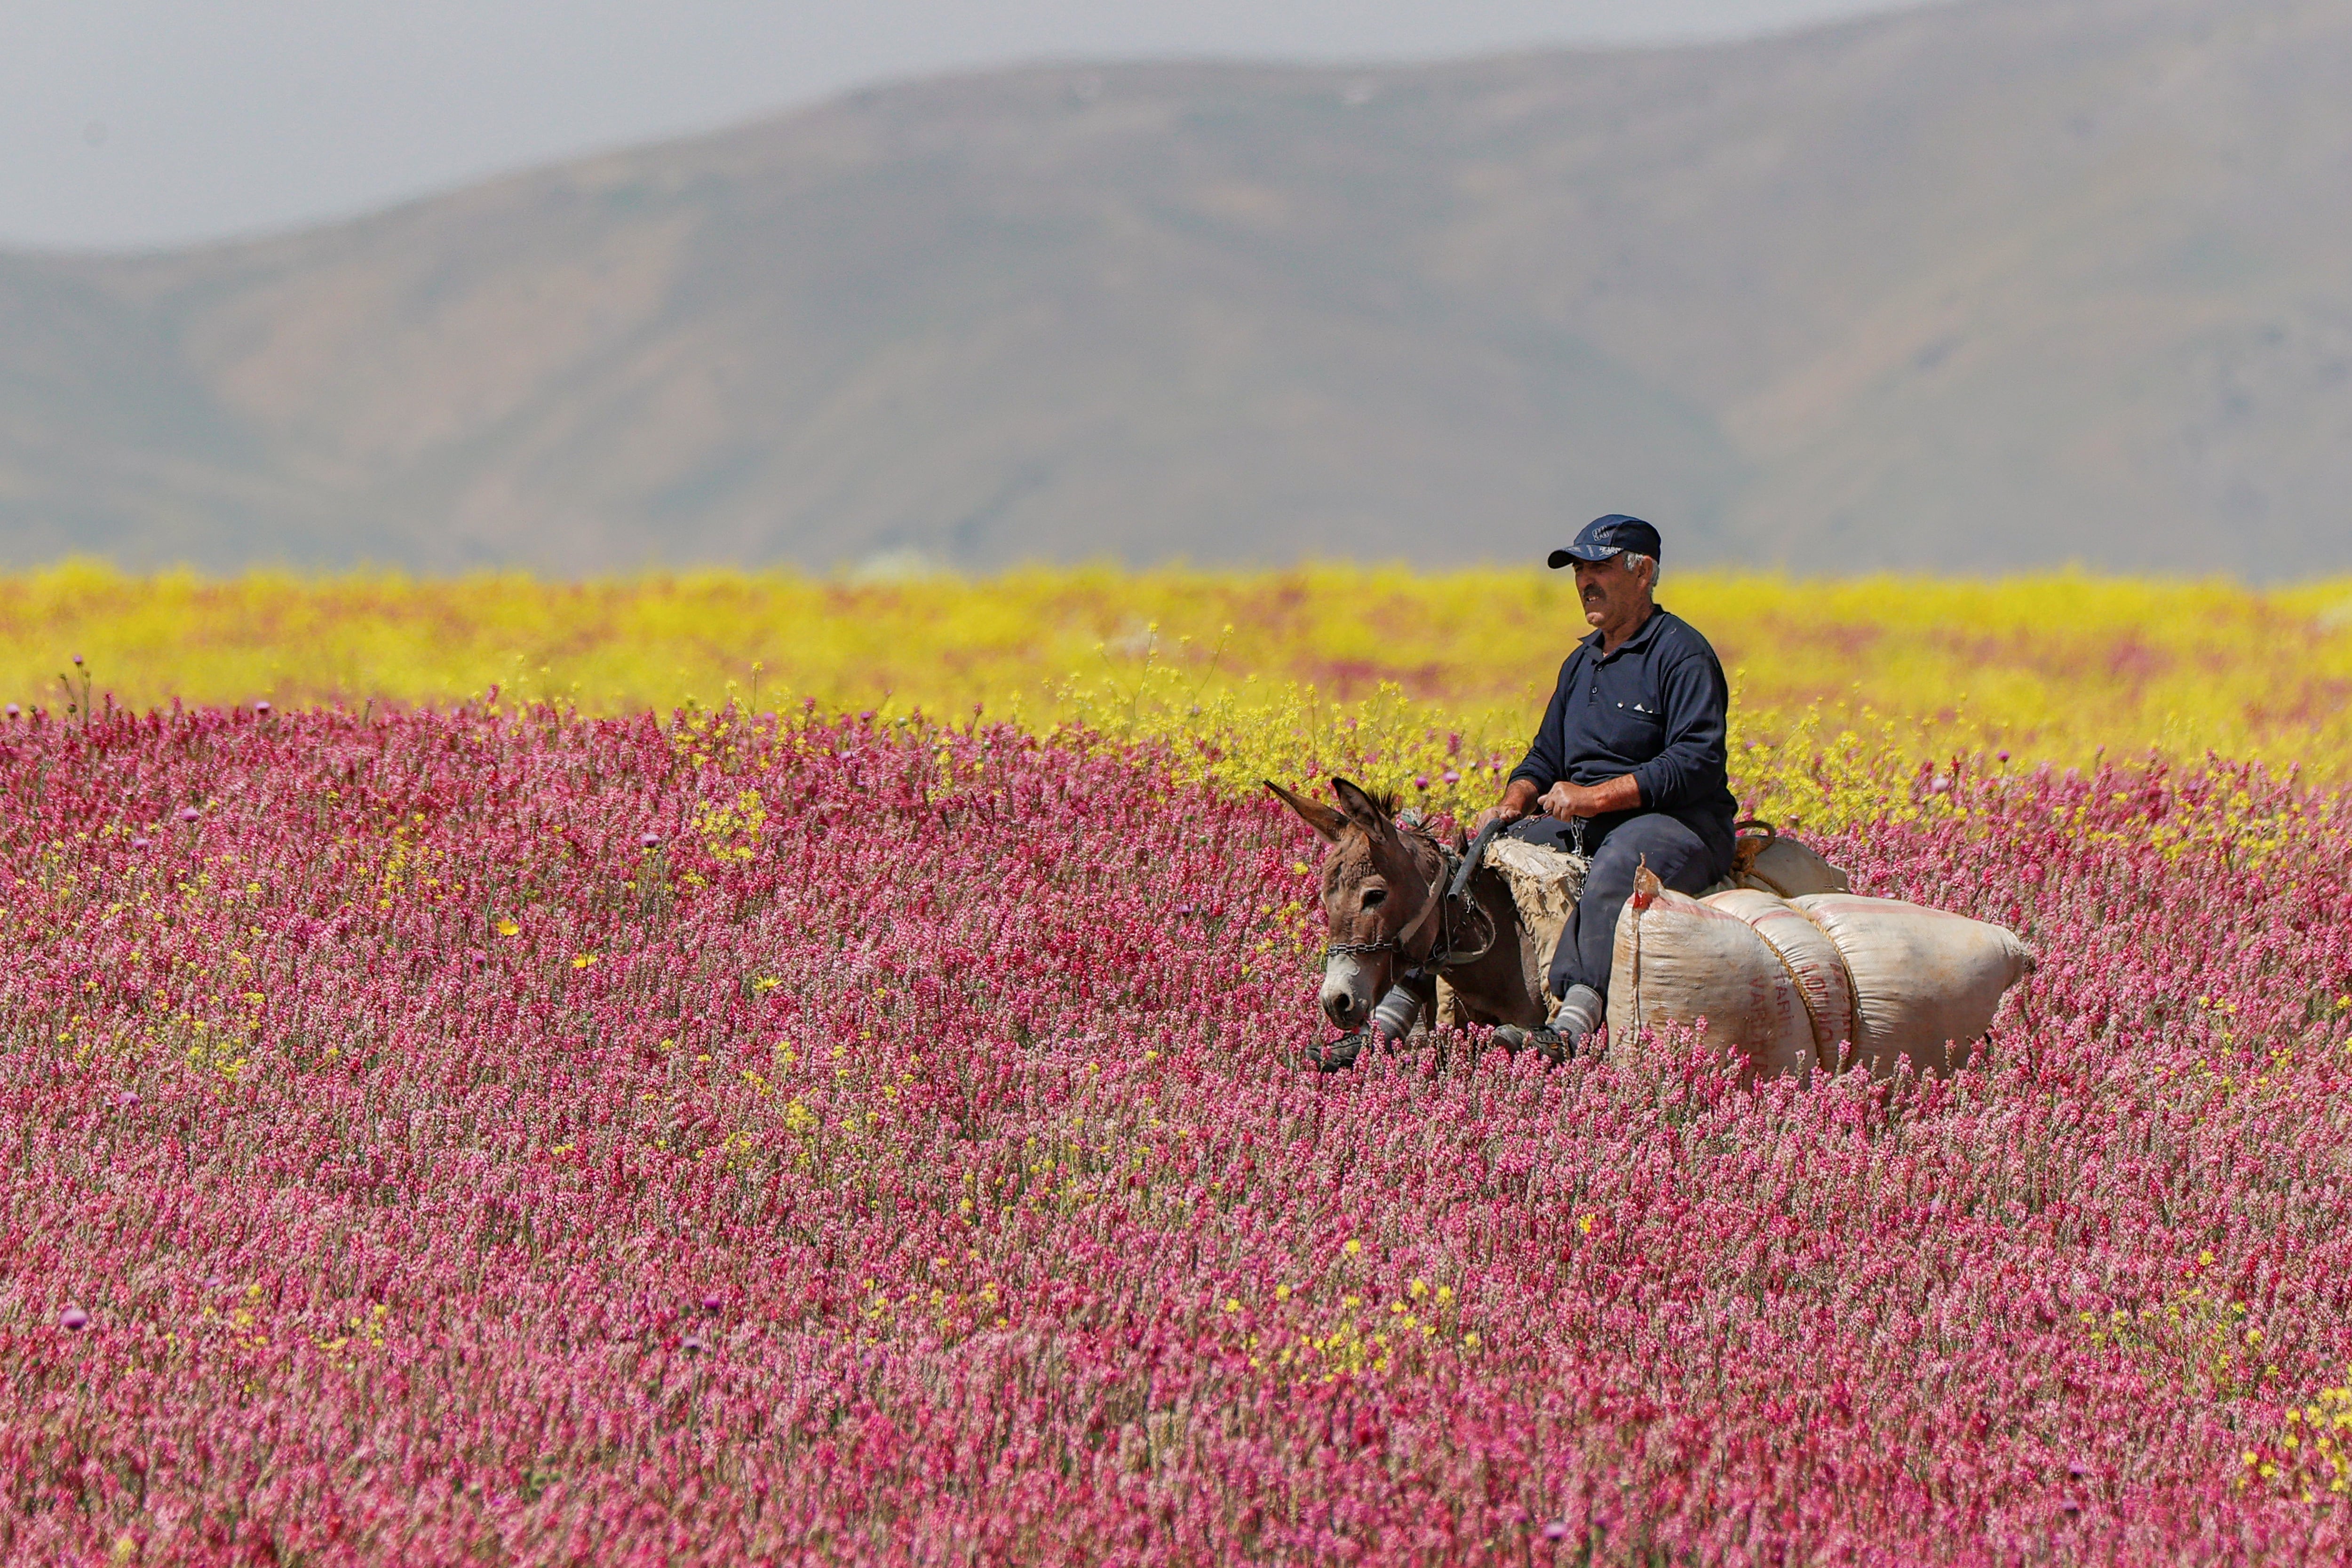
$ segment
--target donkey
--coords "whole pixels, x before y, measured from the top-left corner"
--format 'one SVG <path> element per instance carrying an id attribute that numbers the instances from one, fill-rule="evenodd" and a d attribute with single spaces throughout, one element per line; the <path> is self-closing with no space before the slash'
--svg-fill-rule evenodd
<path id="1" fill-rule="evenodd" d="M 1467 1022 L 1539 1027 L 1548 1017 L 1541 979 L 1549 954 L 1539 952 L 1501 876 L 1482 864 L 1459 900 L 1447 898 L 1452 864 L 1428 829 L 1396 823 L 1393 797 L 1375 797 L 1344 777 L 1332 780 L 1339 810 L 1304 797 L 1267 780 L 1265 784 L 1330 846 L 1321 869 L 1320 892 L 1330 940 L 1318 1002 L 1328 1019 L 1341 1029 L 1360 1032 L 1355 1044 L 1318 1058 L 1321 1065 L 1339 1068 L 1351 1063 L 1380 1000 L 1402 978 L 1420 999 L 1419 1018 L 1433 1017 L 1436 977 L 1444 978 Z"/>

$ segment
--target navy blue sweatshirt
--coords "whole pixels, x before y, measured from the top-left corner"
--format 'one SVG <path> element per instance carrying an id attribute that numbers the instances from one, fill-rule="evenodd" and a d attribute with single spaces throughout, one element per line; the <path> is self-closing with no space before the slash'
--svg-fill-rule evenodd
<path id="1" fill-rule="evenodd" d="M 1727 784 L 1727 683 L 1717 658 L 1706 639 L 1684 620 L 1659 606 L 1615 652 L 1603 658 L 1599 630 L 1584 638 L 1563 664 L 1556 689 L 1532 745 L 1510 778 L 1532 780 L 1540 792 L 1563 780 L 1590 786 L 1629 773 L 1638 782 L 1642 809 L 1670 813 L 1709 837 L 1729 836 L 1738 805 Z"/>

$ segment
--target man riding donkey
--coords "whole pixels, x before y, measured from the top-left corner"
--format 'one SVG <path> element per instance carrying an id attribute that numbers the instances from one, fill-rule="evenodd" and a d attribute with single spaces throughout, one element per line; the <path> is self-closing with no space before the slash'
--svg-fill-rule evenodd
<path id="1" fill-rule="evenodd" d="M 1563 1058 L 1602 1026 L 1618 919 L 1643 864 L 1669 889 L 1696 895 L 1728 873 L 1733 864 L 1737 803 L 1727 784 L 1727 735 L 1728 687 L 1718 658 L 1702 634 L 1654 601 L 1662 543 L 1656 529 L 1639 518 L 1614 513 L 1595 520 L 1548 560 L 1551 569 L 1573 566 L 1583 618 L 1594 630 L 1569 654 L 1535 741 L 1508 780 L 1503 798 L 1476 820 L 1509 822 L 1511 837 L 1591 857 L 1582 890 L 1550 962 L 1548 990 L 1560 1001 L 1548 1026 L 1525 1035 L 1506 1026 L 1505 1045 L 1530 1044 L 1548 1057 Z"/>
<path id="2" fill-rule="evenodd" d="M 1502 1021 L 1496 1041 L 1563 1061 L 1603 1025 L 1616 924 L 1643 865 L 1668 889 L 1697 895 L 1733 867 L 1737 808 L 1727 778 L 1727 684 L 1714 649 L 1695 628 L 1654 602 L 1662 541 L 1642 519 L 1613 513 L 1595 520 L 1548 560 L 1553 570 L 1573 565 L 1584 622 L 1595 629 L 1569 654 L 1538 733 L 1498 802 L 1477 818 L 1532 845 L 1591 857 L 1580 898 L 1552 953 L 1513 954 L 1495 935 L 1511 918 L 1498 885 L 1483 887 L 1423 829 L 1391 824 L 1388 809 L 1346 781 L 1336 781 L 1339 812 L 1270 785 L 1336 847 L 1326 870 L 1325 901 L 1337 934 L 1349 921 L 1386 935 L 1334 942 L 1322 998 L 1326 1015 L 1358 1032 L 1317 1056 L 1326 1068 L 1350 1064 L 1375 1031 L 1400 1036 L 1415 1011 L 1410 986 L 1443 968 L 1460 996 L 1496 1021 L 1521 1017 L 1540 1026 Z M 1371 999 L 1393 982 L 1399 1018 L 1374 1014 Z M 1391 915 L 1392 889 L 1421 898 L 1417 913 Z M 1559 1002 L 1546 1020 L 1535 980 L 1548 959 L 1547 991 Z M 1382 961 L 1376 979 L 1360 962 Z"/>

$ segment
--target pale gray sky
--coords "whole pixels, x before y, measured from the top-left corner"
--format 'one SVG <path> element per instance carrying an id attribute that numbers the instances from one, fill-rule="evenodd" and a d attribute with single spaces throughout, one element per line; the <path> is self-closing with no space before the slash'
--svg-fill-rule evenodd
<path id="1" fill-rule="evenodd" d="M 1543 44 L 1655 41 L 1744 35 L 1886 7 L 1885 0 L 0 0 L 0 247 L 75 248 L 154 247 L 297 226 L 553 158 L 726 124 L 874 80 L 1029 60 L 1195 55 L 1341 61 L 1439 58 Z"/>

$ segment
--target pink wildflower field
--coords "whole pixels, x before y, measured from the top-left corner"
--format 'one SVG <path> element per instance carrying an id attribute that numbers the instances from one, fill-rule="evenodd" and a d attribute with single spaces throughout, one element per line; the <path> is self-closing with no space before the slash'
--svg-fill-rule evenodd
<path id="1" fill-rule="evenodd" d="M 1976 1063 L 1949 1080 L 1737 1087 L 1689 1040 L 1549 1068 L 1459 1040 L 1326 1079 L 1294 1065 L 1317 1037 L 1309 837 L 1280 807 L 1180 787 L 1163 757 L 998 729 L 761 720 L 603 721 L 472 707 L 436 713 L 170 711 L 0 727 L 7 875 L 0 880 L 0 1557 L 15 1563 L 1807 1563 L 2340 1560 L 2352 1547 L 2338 1477 L 2352 1282 L 2346 1155 L 2352 823 L 2339 799 L 2244 771 L 1969 773 L 1824 844 L 1867 890 L 2012 923 L 2041 956 Z"/>

